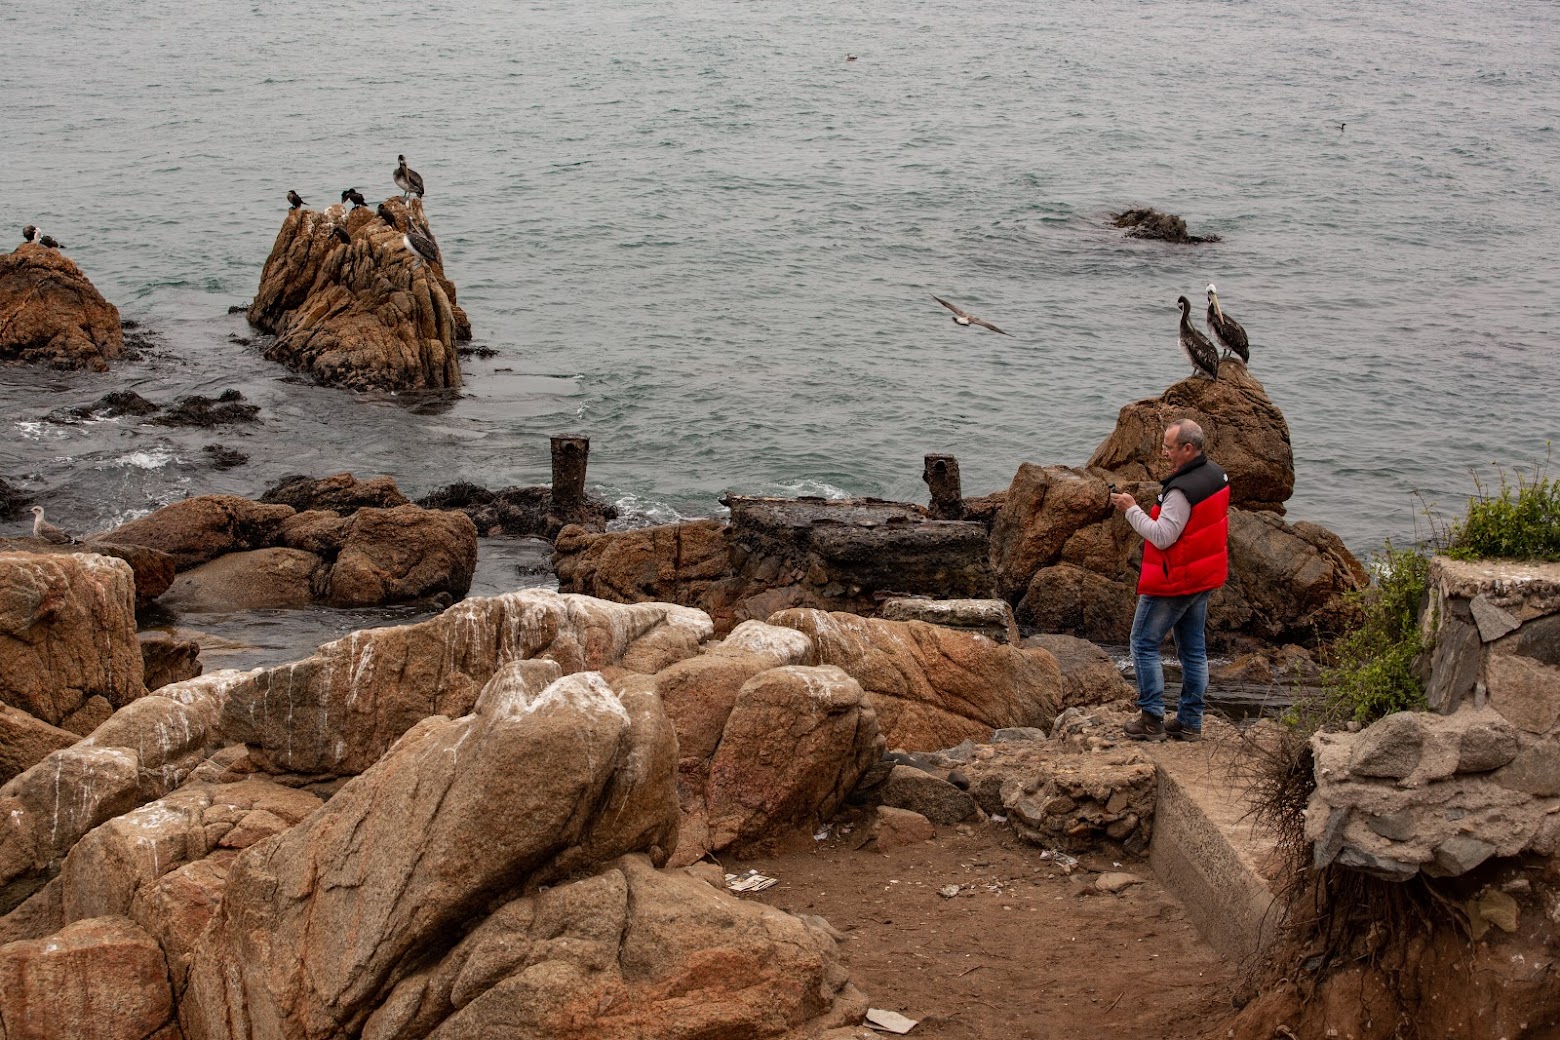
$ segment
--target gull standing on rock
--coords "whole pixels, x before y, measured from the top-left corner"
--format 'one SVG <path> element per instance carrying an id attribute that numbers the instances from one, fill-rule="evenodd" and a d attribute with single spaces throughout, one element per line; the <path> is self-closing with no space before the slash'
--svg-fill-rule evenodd
<path id="1" fill-rule="evenodd" d="M 77 540 L 57 526 L 46 521 L 43 507 L 35 505 L 31 510 L 34 515 L 33 537 L 54 544 L 76 544 Z"/>
<path id="2" fill-rule="evenodd" d="M 425 191 L 423 178 L 408 166 L 404 155 L 398 155 L 399 164 L 394 173 L 394 183 L 403 190 L 403 199 L 414 193 L 421 199 L 424 195 Z"/>
<path id="3" fill-rule="evenodd" d="M 933 294 L 933 299 L 953 313 L 952 321 L 962 327 L 967 327 L 973 324 L 1004 335 L 1010 335 L 995 325 L 971 314 L 957 306 Z"/>
<path id="4" fill-rule="evenodd" d="M 1249 363 L 1249 347 L 1247 335 L 1242 326 L 1230 316 L 1224 313 L 1218 299 L 1217 288 L 1210 282 L 1205 290 L 1209 304 L 1207 315 L 1207 324 L 1214 338 L 1226 352 L 1238 356 L 1243 364 Z"/>
<path id="5" fill-rule="evenodd" d="M 1194 374 L 1201 374 L 1210 379 L 1217 380 L 1218 372 L 1218 352 L 1211 342 L 1191 324 L 1189 316 L 1191 305 L 1184 295 L 1179 297 L 1177 302 L 1182 312 L 1179 328 L 1178 342 L 1183 353 L 1194 368 Z"/>

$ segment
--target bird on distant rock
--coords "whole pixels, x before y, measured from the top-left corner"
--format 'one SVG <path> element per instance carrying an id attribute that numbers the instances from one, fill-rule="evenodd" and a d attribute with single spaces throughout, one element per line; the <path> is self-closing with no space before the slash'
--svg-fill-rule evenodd
<path id="1" fill-rule="evenodd" d="M 76 544 L 77 540 L 57 526 L 46 521 L 44 507 L 35 505 L 31 510 L 34 515 L 33 537 L 54 544 Z"/>
<path id="2" fill-rule="evenodd" d="M 952 321 L 960 326 L 967 327 L 973 324 L 1004 335 L 1010 335 L 995 325 L 971 314 L 957 306 L 933 294 L 935 300 L 953 313 Z"/>
<path id="3" fill-rule="evenodd" d="M 361 206 L 366 206 L 366 200 L 355 187 L 350 187 L 342 191 L 341 196 L 341 201 L 345 203 L 349 201 L 353 203 L 353 209 L 357 208 Z"/>
<path id="4" fill-rule="evenodd" d="M 337 240 L 343 244 L 351 244 L 351 237 L 347 229 L 338 224 L 333 224 L 331 227 L 331 233 Z"/>
<path id="5" fill-rule="evenodd" d="M 297 209 L 306 205 L 305 201 L 301 198 L 295 190 L 289 190 L 287 194 L 287 199 L 291 205 L 290 208 Z"/>
<path id="6" fill-rule="evenodd" d="M 847 62 L 853 62 L 858 60 L 858 56 L 853 54 L 847 54 L 846 59 Z"/>
<path id="7" fill-rule="evenodd" d="M 415 193 L 421 199 L 424 195 L 425 191 L 423 178 L 408 166 L 404 155 L 398 155 L 399 164 L 394 173 L 394 183 L 403 190 L 403 199 Z"/>
<path id="8" fill-rule="evenodd" d="M 1210 379 L 1217 380 L 1218 370 L 1218 353 L 1207 337 L 1193 327 L 1189 317 L 1191 305 L 1185 296 L 1179 296 L 1177 302 L 1182 312 L 1179 328 L 1178 342 L 1183 353 L 1194 368 L 1194 374 L 1201 374 Z"/>
<path id="9" fill-rule="evenodd" d="M 42 233 L 38 227 L 29 224 L 23 227 L 24 242 L 41 245 L 53 249 L 62 249 L 61 244 L 51 236 Z"/>
<path id="10" fill-rule="evenodd" d="M 1241 325 L 1232 317 L 1223 312 L 1218 299 L 1217 288 L 1210 282 L 1205 290 L 1209 304 L 1207 314 L 1207 324 L 1213 337 L 1226 352 L 1226 356 L 1232 353 L 1240 358 L 1243 364 L 1249 363 L 1249 346 L 1247 334 Z"/>

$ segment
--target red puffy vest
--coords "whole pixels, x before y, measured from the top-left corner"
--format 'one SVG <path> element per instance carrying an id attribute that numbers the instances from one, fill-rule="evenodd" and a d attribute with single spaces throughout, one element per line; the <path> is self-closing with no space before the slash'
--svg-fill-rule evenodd
<path id="1" fill-rule="evenodd" d="M 1165 551 L 1145 541 L 1137 593 L 1158 596 L 1181 596 L 1218 588 L 1224 584 L 1228 575 L 1228 552 L 1227 548 L 1229 487 L 1227 474 L 1204 456 L 1199 456 L 1163 481 L 1160 497 L 1150 513 L 1151 519 L 1158 519 L 1164 497 L 1173 489 L 1180 489 L 1191 504 L 1191 515 L 1179 538 Z"/>

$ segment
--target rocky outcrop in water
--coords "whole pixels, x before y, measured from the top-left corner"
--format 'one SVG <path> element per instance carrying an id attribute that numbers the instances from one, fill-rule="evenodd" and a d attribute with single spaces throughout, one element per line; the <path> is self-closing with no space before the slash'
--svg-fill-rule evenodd
<path id="1" fill-rule="evenodd" d="M 25 242 L 10 253 L 0 254 L 0 360 L 46 364 L 56 368 L 107 371 L 108 363 L 124 354 L 124 340 L 118 309 L 106 301 L 72 260 L 59 250 Z"/>
<path id="2" fill-rule="evenodd" d="M 580 511 L 570 516 L 560 516 L 554 506 L 552 489 L 546 486 L 510 487 L 494 491 L 464 481 L 447 486 L 417 500 L 417 504 L 429 509 L 458 509 L 470 517 L 482 535 L 488 537 L 532 537 L 554 539 L 566 525 L 576 524 L 586 531 L 599 531 L 619 515 L 616 507 L 595 496 L 585 495 Z"/>
<path id="3" fill-rule="evenodd" d="M 423 260 L 404 248 L 403 235 L 409 226 L 433 238 L 420 198 L 408 204 L 395 196 L 379 207 L 394 224 L 367 208 L 291 209 L 284 219 L 247 316 L 251 324 L 276 336 L 265 356 L 334 386 L 391 391 L 455 388 L 462 383 L 455 342 L 470 338 L 470 323 L 456 304 L 456 292 L 439 262 Z"/>
<path id="4" fill-rule="evenodd" d="M 1151 208 L 1129 209 L 1112 216 L 1112 223 L 1117 227 L 1128 228 L 1127 237 L 1165 241 L 1180 244 L 1214 243 L 1221 240 L 1219 235 L 1195 236 L 1188 234 L 1186 221 L 1179 216 L 1158 211 Z"/>
<path id="5" fill-rule="evenodd" d="M 300 513 L 326 509 L 344 517 L 364 507 L 385 509 L 410 504 L 409 500 L 401 493 L 393 478 L 383 475 L 361 481 L 348 471 L 321 478 L 295 475 L 283 478 L 264 492 L 258 501 L 265 504 L 288 506 Z M 419 502 L 425 508 L 443 508 L 430 506 Z"/>
<path id="6" fill-rule="evenodd" d="M 205 428 L 257 421 L 259 406 L 243 403 L 243 394 L 235 389 L 228 389 L 215 399 L 198 394 L 178 398 L 172 405 L 160 406 L 131 391 L 114 391 L 89 404 L 57 409 L 44 417 L 46 421 L 61 424 L 68 424 L 90 419 L 126 416 L 149 417 L 151 422 L 158 425 Z"/>
<path id="7" fill-rule="evenodd" d="M 117 558 L 130 565 L 133 574 L 136 611 L 142 610 L 168 589 L 174 580 L 175 566 L 171 556 L 158 550 L 133 544 L 118 544 L 91 538 L 76 544 L 57 545 L 40 539 L 26 537 L 22 538 L 0 539 L 0 552 L 18 552 L 45 555 L 97 555 Z"/>
<path id="8" fill-rule="evenodd" d="M 305 606 L 314 603 L 346 607 L 443 599 L 445 605 L 465 595 L 471 584 L 477 557 L 476 531 L 464 514 L 452 511 L 425 510 L 410 504 L 378 509 L 366 503 L 405 501 L 388 477 L 359 482 L 348 473 L 317 481 L 297 477 L 272 491 L 300 502 L 332 501 L 350 515 L 343 516 L 328 508 L 296 512 L 291 505 L 258 502 L 232 495 L 206 495 L 173 503 L 94 539 L 94 543 L 160 547 L 174 561 L 180 576 L 171 579 L 163 603 L 173 608 L 192 612 Z"/>

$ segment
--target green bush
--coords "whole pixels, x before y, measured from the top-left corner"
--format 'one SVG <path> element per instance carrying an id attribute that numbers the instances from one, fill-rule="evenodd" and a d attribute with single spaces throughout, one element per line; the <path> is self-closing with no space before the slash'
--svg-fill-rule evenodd
<path id="1" fill-rule="evenodd" d="M 1415 671 L 1415 662 L 1423 647 L 1418 618 L 1427 583 L 1429 556 L 1420 548 L 1398 549 L 1389 543 L 1372 559 L 1373 585 L 1352 595 L 1363 616 L 1360 625 L 1333 644 L 1331 666 L 1323 673 L 1321 703 L 1311 707 L 1320 711 L 1320 718 L 1313 719 L 1311 727 L 1353 721 L 1365 724 L 1397 711 L 1423 709 L 1426 705 L 1423 685 Z"/>
<path id="2" fill-rule="evenodd" d="M 1497 558 L 1560 561 L 1560 480 L 1546 478 L 1541 467 L 1532 480 L 1526 480 L 1519 472 L 1514 487 L 1502 470 L 1498 494 L 1493 494 L 1475 478 L 1476 495 L 1470 497 L 1465 518 L 1450 528 L 1443 551 L 1446 555 L 1461 559 Z"/>

